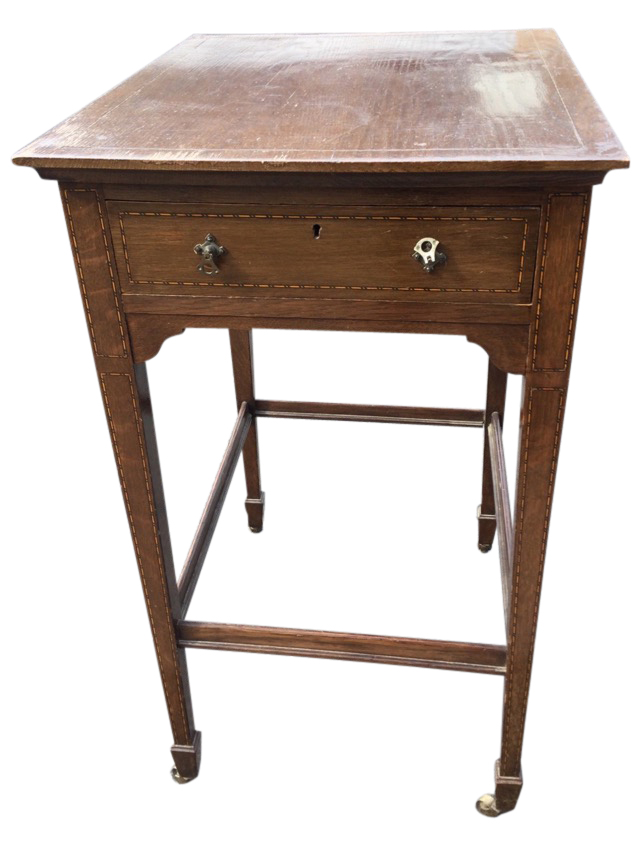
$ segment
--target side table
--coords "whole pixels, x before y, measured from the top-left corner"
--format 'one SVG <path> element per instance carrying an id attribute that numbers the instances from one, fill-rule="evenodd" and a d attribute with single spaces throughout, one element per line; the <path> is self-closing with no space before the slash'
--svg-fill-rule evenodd
<path id="1" fill-rule="evenodd" d="M 87 323 L 152 630 L 173 736 L 174 779 L 184 783 L 198 775 L 201 746 L 192 711 L 185 648 L 207 648 L 333 658 L 489 673 L 505 678 L 502 740 L 493 793 L 479 798 L 479 812 L 492 817 L 514 808 L 522 787 L 521 754 L 548 530 L 571 362 L 592 188 L 611 169 L 628 167 L 628 158 L 553 30 L 487 32 L 344 35 L 192 36 L 113 90 L 22 149 L 13 160 L 59 182 Z M 498 536 L 507 642 L 493 645 L 190 621 L 187 611 L 237 462 L 243 455 L 250 529 L 262 530 L 264 507 L 258 456 L 257 420 L 262 416 L 449 425 L 484 429 L 484 456 L 478 544 L 486 552 Z M 475 410 L 309 403 L 255 399 L 251 335 L 254 328 L 461 334 L 485 349 L 489 358 L 486 408 Z M 180 576 L 174 569 L 145 364 L 168 337 L 194 327 L 229 328 L 238 412 L 236 424 Z M 518 472 L 512 520 L 501 434 L 508 373 L 524 375 Z"/>

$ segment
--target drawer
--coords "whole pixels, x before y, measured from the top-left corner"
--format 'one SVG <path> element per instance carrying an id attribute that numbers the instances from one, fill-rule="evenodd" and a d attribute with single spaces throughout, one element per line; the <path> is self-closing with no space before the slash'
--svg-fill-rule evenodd
<path id="1" fill-rule="evenodd" d="M 541 213 L 539 207 L 422 207 L 411 209 L 341 208 L 302 210 L 292 206 L 255 209 L 251 205 L 218 207 L 176 204 L 109 202 L 109 214 L 115 254 L 123 292 L 152 294 L 271 295 L 328 298 L 468 301 L 530 303 Z M 216 261 L 219 271 L 210 275 L 198 269 L 203 260 L 194 253 L 194 245 L 203 243 L 210 233 L 226 251 Z M 424 240 L 437 241 L 445 257 L 430 272 L 414 255 L 417 244 L 425 249 Z"/>

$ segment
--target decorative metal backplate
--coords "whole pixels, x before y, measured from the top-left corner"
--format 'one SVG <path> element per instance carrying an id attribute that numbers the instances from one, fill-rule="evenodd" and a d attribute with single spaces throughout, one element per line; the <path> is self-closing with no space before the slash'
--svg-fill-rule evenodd
<path id="1" fill-rule="evenodd" d="M 424 271 L 428 273 L 432 272 L 436 265 L 443 264 L 447 261 L 447 257 L 444 251 L 438 250 L 439 242 L 437 239 L 430 237 L 424 237 L 419 240 L 414 247 L 413 252 L 413 257 L 422 264 Z"/>
<path id="2" fill-rule="evenodd" d="M 197 270 L 201 273 L 209 275 L 217 274 L 220 271 L 214 259 L 221 256 L 226 252 L 225 248 L 221 245 L 211 233 L 207 234 L 203 243 L 194 245 L 194 253 L 202 257 L 202 262 L 197 266 Z"/>

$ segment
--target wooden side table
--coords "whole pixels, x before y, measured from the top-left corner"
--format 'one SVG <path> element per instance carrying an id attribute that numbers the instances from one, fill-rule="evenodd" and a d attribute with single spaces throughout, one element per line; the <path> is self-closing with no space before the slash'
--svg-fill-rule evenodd
<path id="1" fill-rule="evenodd" d="M 122 84 L 20 151 L 14 161 L 59 182 L 91 341 L 148 611 L 173 734 L 174 779 L 184 783 L 199 774 L 200 740 L 192 712 L 185 648 L 208 648 L 334 658 L 490 673 L 505 677 L 502 741 L 493 794 L 479 798 L 478 809 L 489 817 L 514 809 L 523 783 L 520 762 L 544 559 L 575 330 L 591 191 L 610 169 L 628 167 L 628 159 L 553 30 L 455 34 L 192 36 Z M 258 459 L 257 419 L 275 417 L 437 424 L 482 428 L 485 436 L 482 496 L 478 516 L 480 550 L 489 550 L 498 531 L 507 643 L 494 645 L 194 622 L 186 615 L 238 458 L 243 455 L 250 529 L 262 530 L 264 506 Z M 252 328 L 390 331 L 465 335 L 490 355 L 486 409 L 479 411 L 258 400 L 253 390 Z M 179 579 L 174 571 L 145 363 L 157 353 L 164 340 L 190 327 L 229 328 L 238 410 L 237 422 Z M 501 435 L 507 373 L 524 375 L 519 462 L 512 522 Z"/>

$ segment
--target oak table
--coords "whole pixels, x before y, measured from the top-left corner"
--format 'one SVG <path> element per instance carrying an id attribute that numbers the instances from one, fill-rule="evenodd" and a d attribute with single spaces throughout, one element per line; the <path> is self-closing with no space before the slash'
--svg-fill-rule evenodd
<path id="1" fill-rule="evenodd" d="M 610 169 L 628 167 L 628 158 L 553 30 L 359 35 L 194 35 L 20 151 L 13 161 L 59 183 L 94 356 L 133 539 L 173 734 L 174 779 L 184 783 L 199 774 L 200 742 L 191 704 L 185 648 L 209 648 L 344 659 L 499 674 L 505 678 L 501 752 L 495 770 L 495 793 L 479 798 L 478 809 L 491 817 L 514 808 L 522 786 L 521 754 L 545 551 L 575 330 L 591 192 Z M 505 646 L 189 621 L 186 615 L 237 461 L 243 455 L 250 529 L 261 531 L 265 504 L 260 480 L 256 421 L 263 416 L 478 427 L 485 431 L 478 545 L 488 552 L 497 530 L 506 622 Z M 480 411 L 260 400 L 253 393 L 252 328 L 402 332 L 463 335 L 485 349 L 489 358 L 486 408 Z M 168 337 L 192 327 L 229 328 L 238 412 L 237 421 L 181 574 L 174 571 L 145 364 Z M 524 375 L 517 482 L 512 521 L 501 432 L 508 373 Z"/>

